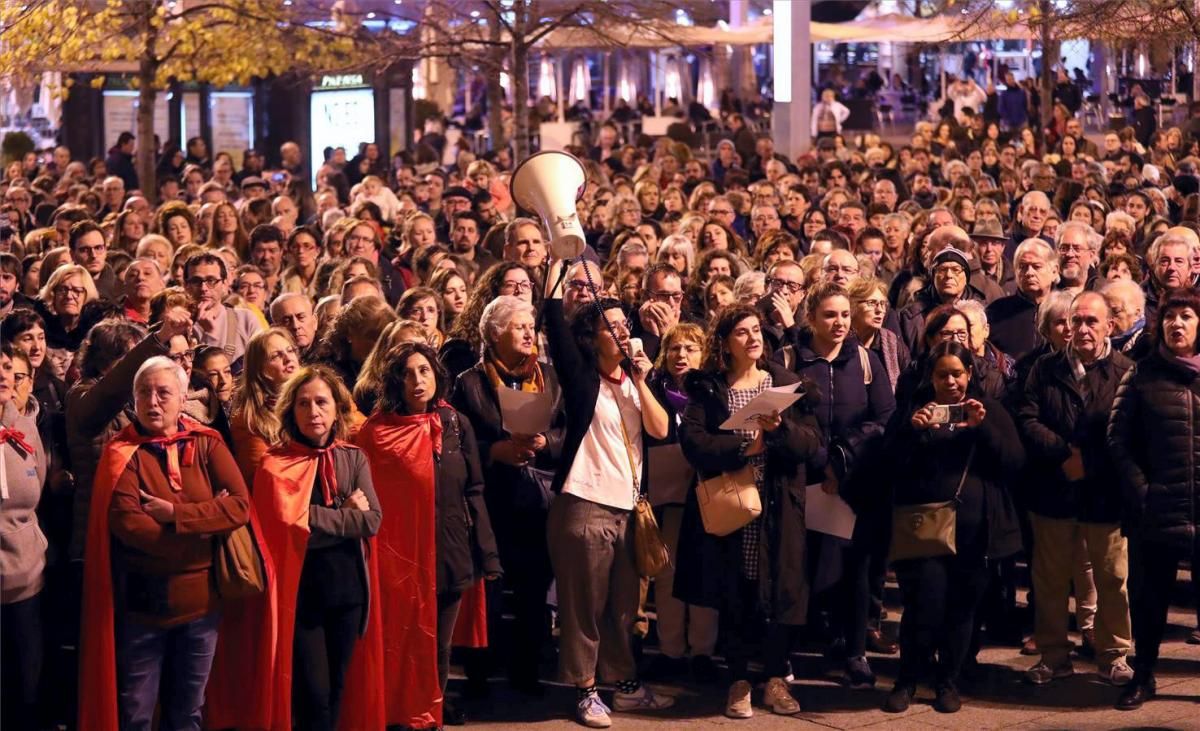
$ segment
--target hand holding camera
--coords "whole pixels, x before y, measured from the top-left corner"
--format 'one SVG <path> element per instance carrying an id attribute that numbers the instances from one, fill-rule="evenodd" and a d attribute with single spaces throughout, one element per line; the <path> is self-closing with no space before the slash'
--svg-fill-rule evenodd
<path id="1" fill-rule="evenodd" d="M 911 420 L 912 425 L 916 430 L 935 429 L 973 428 L 980 425 L 986 416 L 986 409 L 980 401 L 973 399 L 968 399 L 958 404 L 937 404 L 932 402 L 921 408 L 916 410 Z"/>

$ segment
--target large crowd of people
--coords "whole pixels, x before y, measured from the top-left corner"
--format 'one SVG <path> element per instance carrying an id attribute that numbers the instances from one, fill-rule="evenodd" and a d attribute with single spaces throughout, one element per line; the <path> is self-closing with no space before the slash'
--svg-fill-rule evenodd
<path id="1" fill-rule="evenodd" d="M 555 261 L 535 212 L 517 211 L 508 184 L 512 156 L 459 150 L 452 166 L 381 156 L 377 145 L 327 151 L 310 185 L 299 145 L 286 142 L 270 165 L 258 150 L 210 155 L 202 139 L 162 147 L 154 189 L 139 186 L 128 132 L 103 160 L 78 161 L 66 147 L 10 164 L 0 183 L 0 595 L 5 729 L 329 729 L 436 728 L 464 723 L 463 704 L 446 700 L 451 656 L 461 659 L 467 696 L 486 694 L 493 675 L 532 695 L 554 679 L 577 689 L 572 715 L 585 727 L 608 728 L 614 714 L 666 710 L 675 700 L 654 679 L 722 685 L 730 718 L 799 713 L 806 705 L 800 647 L 816 648 L 853 689 L 875 688 L 874 657 L 899 654 L 899 674 L 882 707 L 903 713 L 924 684 L 938 712 L 955 713 L 983 645 L 1021 647 L 1030 684 L 1050 684 L 1074 673 L 1073 658 L 1086 657 L 1126 711 L 1150 702 L 1177 568 L 1200 557 L 1200 337 L 1200 139 L 1173 127 L 1140 142 L 1131 127 L 1089 140 L 1073 115 L 1042 131 L 961 106 L 899 146 L 869 134 L 850 141 L 829 93 L 815 114 L 813 150 L 789 160 L 735 111 L 709 160 L 672 138 L 622 140 L 616 126 L 600 125 L 593 148 L 572 148 L 588 172 L 576 206 L 588 243 L 579 259 Z M 753 509 L 722 530 L 701 490 L 735 490 Z M 836 495 L 856 516 L 846 536 L 809 528 Z M 509 390 L 550 410 L 541 427 L 513 415 Z M 898 636 L 891 638 L 883 591 L 893 575 L 903 604 Z M 649 572 L 645 552 L 657 534 L 671 559 Z M 753 409 L 788 392 L 787 407 Z"/>

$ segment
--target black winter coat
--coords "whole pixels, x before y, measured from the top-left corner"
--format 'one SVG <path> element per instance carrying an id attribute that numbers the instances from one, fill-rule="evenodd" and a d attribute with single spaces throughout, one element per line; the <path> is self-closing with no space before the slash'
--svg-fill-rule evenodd
<path id="1" fill-rule="evenodd" d="M 939 429 L 915 430 L 911 424 L 913 409 L 898 411 L 890 426 L 884 455 L 894 480 L 894 505 L 911 505 L 952 500 L 966 468 L 956 528 L 961 555 L 973 548 L 994 559 L 1012 555 L 1021 550 L 1021 535 L 1016 511 L 1007 486 L 1024 462 L 1025 454 L 1012 418 L 999 402 L 987 396 L 979 398 L 988 413 L 979 427 L 953 430 Z M 973 444 L 976 449 L 968 469 L 967 460 Z"/>
<path id="2" fill-rule="evenodd" d="M 437 556 L 436 586 L 439 593 L 464 591 L 483 574 L 501 573 L 501 567 L 489 516 L 484 499 L 484 484 L 477 443 L 470 422 L 453 408 L 443 407 L 437 409 L 443 423 L 442 450 L 437 460 L 436 484 Z"/>
<path id="3" fill-rule="evenodd" d="M 689 492 L 680 533 L 674 588 L 676 597 L 688 603 L 720 609 L 738 622 L 764 616 L 783 624 L 801 625 L 806 622 L 809 588 L 806 565 L 805 487 L 809 480 L 805 465 L 823 445 L 810 396 L 796 403 L 784 413 L 782 426 L 766 435 L 767 457 L 762 516 L 757 525 L 761 532 L 759 566 L 758 607 L 741 605 L 742 531 L 724 537 L 704 532 L 695 490 Z M 686 378 L 689 400 L 679 432 L 683 452 L 702 480 L 743 467 L 748 460 L 743 456 L 744 438 L 718 428 L 729 416 L 729 388 L 724 375 L 693 371 Z M 765 365 L 776 387 L 796 383 L 799 377 L 776 363 Z"/>
<path id="4" fill-rule="evenodd" d="M 818 356 L 811 348 L 812 332 L 804 329 L 799 335 L 795 345 L 776 354 L 776 362 L 788 362 L 790 368 L 803 378 L 812 381 L 819 397 L 816 415 L 828 446 L 820 449 L 809 462 L 809 469 L 815 477 L 823 475 L 826 466 L 831 465 L 844 488 L 858 457 L 870 454 L 873 444 L 877 444 L 895 408 L 895 400 L 885 368 L 876 355 L 868 349 L 861 351 L 856 335 L 850 334 L 845 340 L 837 356 L 830 362 Z M 864 353 L 871 373 L 869 380 L 862 366 Z"/>
<path id="5" fill-rule="evenodd" d="M 986 309 L 990 332 L 989 339 L 1003 352 L 1015 360 L 1019 360 L 1039 345 L 1042 339 L 1037 330 L 1037 318 L 1038 304 L 1023 294 L 1017 293 L 992 302 Z"/>
<path id="6" fill-rule="evenodd" d="M 1118 384 L 1133 364 L 1128 358 L 1116 352 L 1094 366 L 1088 373 L 1091 395 L 1086 404 L 1066 352 L 1045 355 L 1035 363 L 1017 399 L 1015 417 L 1026 448 L 1028 460 L 1022 485 L 1028 509 L 1044 517 L 1099 523 L 1117 523 L 1120 519 L 1120 483 L 1106 443 L 1107 426 Z M 1084 480 L 1069 482 L 1063 472 L 1062 464 L 1070 455 L 1073 446 L 1081 450 L 1085 475 Z"/>
<path id="7" fill-rule="evenodd" d="M 530 488 L 537 487 L 525 483 L 521 469 L 491 459 L 490 452 L 493 444 L 507 439 L 511 436 L 503 428 L 497 393 L 481 361 L 458 376 L 451 400 L 453 404 L 471 423 L 477 442 L 486 485 L 485 495 L 490 514 L 499 531 L 503 533 L 513 524 L 518 512 L 528 511 L 545 513 L 544 509 L 534 504 Z M 537 456 L 531 466 L 549 472 L 555 472 L 561 457 L 565 427 L 565 416 L 562 410 L 562 394 L 555 370 L 550 364 L 540 364 L 545 391 L 554 402 L 554 417 L 550 430 L 544 434 L 548 444 Z"/>
<path id="8" fill-rule="evenodd" d="M 1196 471 L 1200 456 L 1200 378 L 1197 373 L 1167 360 L 1160 352 L 1156 351 L 1128 371 L 1118 388 L 1108 428 L 1108 443 L 1122 483 L 1127 535 L 1191 551 L 1196 542 L 1200 505 Z"/>

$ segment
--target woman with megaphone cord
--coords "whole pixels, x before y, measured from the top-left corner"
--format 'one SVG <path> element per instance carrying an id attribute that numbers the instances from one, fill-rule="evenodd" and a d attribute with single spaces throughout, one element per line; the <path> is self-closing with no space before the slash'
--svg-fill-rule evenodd
<path id="1" fill-rule="evenodd" d="M 552 358 L 559 372 L 572 374 L 561 383 L 567 423 L 560 468 L 552 485 L 556 496 L 549 510 L 547 536 L 557 587 L 560 633 L 560 677 L 577 688 L 576 720 L 592 729 L 611 726 L 610 712 L 662 710 L 673 705 L 674 698 L 658 695 L 638 680 L 630 629 L 638 611 L 640 579 L 635 540 L 635 525 L 640 525 L 638 506 L 645 475 L 644 434 L 660 440 L 668 436 L 669 417 L 645 381 L 652 365 L 642 349 L 630 349 L 629 324 L 618 301 L 594 296 L 591 306 L 578 306 L 568 323 L 563 307 L 564 261 L 554 262 L 546 282 L 545 326 Z M 597 674 L 617 685 L 612 708 L 602 701 L 597 692 Z M 589 267 L 579 267 L 581 278 L 595 277 Z"/>

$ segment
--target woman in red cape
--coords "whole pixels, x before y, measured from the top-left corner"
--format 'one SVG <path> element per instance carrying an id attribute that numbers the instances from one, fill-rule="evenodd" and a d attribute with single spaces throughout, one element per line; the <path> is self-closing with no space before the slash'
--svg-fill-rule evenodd
<path id="1" fill-rule="evenodd" d="M 279 408 L 285 443 L 269 450 L 257 472 L 252 496 L 264 551 L 272 557 L 274 579 L 267 594 L 244 603 L 237 615 L 222 625 L 218 661 L 210 687 L 206 727 L 290 731 L 293 727 L 293 663 L 306 662 L 294 657 L 294 641 L 302 573 L 313 533 L 351 535 L 364 530 L 372 534 L 378 525 L 378 511 L 365 458 L 358 448 L 332 436 L 323 450 L 312 447 L 298 431 L 295 403 L 308 397 L 304 387 L 325 385 L 338 410 L 332 435 L 348 432 L 352 399 L 333 373 L 319 366 L 301 369 L 282 387 Z M 339 715 L 337 727 L 343 731 L 381 731 L 385 728 L 382 641 L 377 546 L 366 537 L 360 539 L 368 601 L 345 679 L 344 693 L 331 712 Z M 328 491 L 323 500 L 342 508 L 313 513 L 315 486 Z M 346 507 L 357 491 L 374 512 Z M 370 527 L 354 526 L 346 521 L 349 517 Z M 311 699 L 300 698 L 302 710 Z M 300 717 L 300 727 L 312 719 Z"/>
<path id="2" fill-rule="evenodd" d="M 78 727 L 90 731 L 118 731 L 119 722 L 114 593 L 112 570 L 112 537 L 109 524 L 109 508 L 118 480 L 139 448 L 151 440 L 139 432 L 136 424 L 130 424 L 113 436 L 104 449 L 96 471 L 91 495 L 85 554 L 82 614 L 85 624 L 81 634 Z M 220 434 L 184 416 L 176 439 L 204 437 L 223 445 Z M 254 512 L 252 505 L 249 512 L 251 528 L 256 531 Z"/>
<path id="3" fill-rule="evenodd" d="M 461 595 L 483 574 L 490 579 L 500 576 L 498 557 L 482 495 L 482 478 L 474 436 L 468 421 L 440 399 L 449 381 L 433 350 L 424 344 L 403 343 L 390 352 L 378 408 L 358 433 L 357 442 L 367 454 L 384 517 L 377 539 L 380 547 L 380 594 L 382 606 L 387 723 L 418 729 L 440 727 L 443 722 L 443 686 L 450 641 Z M 477 570 L 472 563 L 472 545 L 483 557 L 483 567 Z M 448 533 L 471 526 L 471 536 Z"/>

